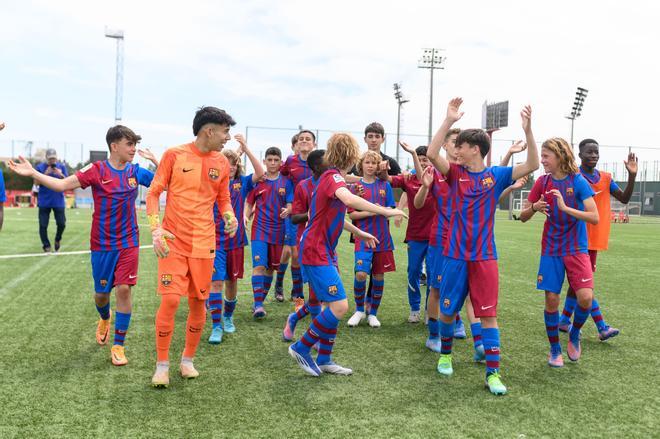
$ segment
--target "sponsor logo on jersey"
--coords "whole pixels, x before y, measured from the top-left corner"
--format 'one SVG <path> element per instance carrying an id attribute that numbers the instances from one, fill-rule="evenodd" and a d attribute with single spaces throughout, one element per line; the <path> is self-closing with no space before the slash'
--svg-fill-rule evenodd
<path id="1" fill-rule="evenodd" d="M 137 186 L 137 181 L 135 177 L 129 177 L 128 180 L 128 185 L 132 188 L 138 187 Z"/>
<path id="2" fill-rule="evenodd" d="M 218 169 L 214 168 L 209 168 L 209 170 L 208 174 L 209 178 L 213 180 L 217 180 L 219 178 L 220 174 Z"/>
<path id="3" fill-rule="evenodd" d="M 487 176 L 481 180 L 482 187 L 489 188 L 493 186 L 494 185 L 494 181 L 492 177 L 491 176 Z"/>
<path id="4" fill-rule="evenodd" d="M 338 289 L 336 285 L 332 285 L 328 287 L 328 293 L 331 295 L 336 295 L 338 293 Z"/>
<path id="5" fill-rule="evenodd" d="M 161 276 L 161 283 L 165 286 L 169 286 L 171 283 L 173 279 L 173 276 L 170 274 L 164 274 L 162 275 Z"/>

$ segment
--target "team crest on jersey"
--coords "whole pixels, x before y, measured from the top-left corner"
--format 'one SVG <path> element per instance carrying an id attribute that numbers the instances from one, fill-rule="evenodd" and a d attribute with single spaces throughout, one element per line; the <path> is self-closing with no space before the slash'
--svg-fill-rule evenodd
<path id="1" fill-rule="evenodd" d="M 101 279 L 100 281 L 100 285 L 103 287 L 107 286 L 108 281 L 105 279 Z"/>
<path id="2" fill-rule="evenodd" d="M 386 195 L 386 191 L 383 189 L 379 189 L 379 194 L 381 197 L 385 197 Z"/>
<path id="3" fill-rule="evenodd" d="M 128 180 L 128 185 L 132 188 L 138 187 L 137 186 L 137 181 L 135 177 L 129 177 Z"/>
<path id="4" fill-rule="evenodd" d="M 209 168 L 209 173 L 208 171 L 209 178 L 213 180 L 217 180 L 218 179 L 220 174 L 218 169 L 214 168 Z"/>
<path id="5" fill-rule="evenodd" d="M 566 190 L 567 197 L 568 196 L 573 196 L 574 194 L 574 189 L 572 187 L 568 187 Z"/>
<path id="6" fill-rule="evenodd" d="M 487 176 L 481 180 L 482 187 L 489 188 L 493 186 L 494 185 L 494 181 L 492 177 L 491 176 Z"/>
<path id="7" fill-rule="evenodd" d="M 338 289 L 336 285 L 332 285 L 328 287 L 328 294 L 332 295 L 336 295 L 338 293 Z"/>
<path id="8" fill-rule="evenodd" d="M 543 277 L 540 273 L 537 277 L 537 283 L 539 283 L 539 284 L 543 282 Z"/>
<path id="9" fill-rule="evenodd" d="M 233 183 L 232 188 L 235 191 L 240 191 L 242 187 L 242 184 L 239 182 L 235 182 L 237 183 Z"/>
<path id="10" fill-rule="evenodd" d="M 278 188 L 278 194 L 282 196 L 284 196 L 286 193 L 286 188 L 282 187 Z"/>
<path id="11" fill-rule="evenodd" d="M 171 274 L 165 274 L 161 275 L 161 283 L 165 286 L 169 286 L 171 283 L 173 278 Z"/>
<path id="12" fill-rule="evenodd" d="M 449 308 L 451 304 L 451 303 L 450 299 L 446 298 L 445 298 L 443 302 L 443 305 L 445 308 Z"/>

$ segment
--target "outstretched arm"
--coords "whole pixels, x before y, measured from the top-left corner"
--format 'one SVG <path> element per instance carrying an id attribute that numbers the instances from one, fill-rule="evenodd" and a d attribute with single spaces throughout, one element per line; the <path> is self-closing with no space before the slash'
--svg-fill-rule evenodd
<path id="1" fill-rule="evenodd" d="M 387 208 L 382 206 L 371 203 L 364 199 L 353 194 L 345 187 L 340 187 L 335 192 L 335 196 L 345 205 L 355 210 L 370 212 L 387 217 L 391 217 L 401 215 L 408 218 L 406 213 L 398 209 Z"/>
<path id="2" fill-rule="evenodd" d="M 508 197 L 511 192 L 515 190 L 521 189 L 527 182 L 529 178 L 529 176 L 527 175 L 517 180 L 511 185 L 504 190 L 500 196 L 499 200 L 502 200 Z"/>
<path id="3" fill-rule="evenodd" d="M 535 171 L 539 168 L 539 158 L 538 149 L 533 134 L 531 126 L 531 122 L 532 110 L 530 105 L 524 107 L 521 113 L 522 123 L 523 129 L 525 133 L 528 150 L 526 162 L 513 167 L 512 175 L 512 179 L 516 180 Z"/>
<path id="4" fill-rule="evenodd" d="M 524 141 L 520 140 L 512 145 L 507 152 L 501 161 L 499 166 L 508 166 L 512 156 L 517 153 L 524 151 L 527 147 L 527 145 Z"/>
<path id="5" fill-rule="evenodd" d="M 460 111 L 460 106 L 463 102 L 462 98 L 457 97 L 451 100 L 448 105 L 446 117 L 438 130 L 434 136 L 427 150 L 427 156 L 433 165 L 444 175 L 448 174 L 450 167 L 450 163 L 439 153 L 444 142 L 446 136 L 452 125 L 462 117 L 464 113 Z"/>
<path id="6" fill-rule="evenodd" d="M 627 160 L 624 160 L 624 164 L 628 172 L 628 181 L 625 190 L 619 189 L 611 194 L 619 201 L 624 204 L 628 204 L 632 195 L 634 188 L 636 176 L 638 169 L 638 160 L 634 153 L 629 153 Z"/>
<path id="7" fill-rule="evenodd" d="M 10 169 L 20 175 L 33 178 L 36 183 L 58 192 L 62 192 L 75 189 L 81 186 L 78 178 L 74 175 L 62 179 L 52 177 L 41 173 L 35 170 L 29 162 L 21 156 L 19 156 L 19 160 L 16 162 L 9 160 L 8 165 Z"/>
<path id="8" fill-rule="evenodd" d="M 345 219 L 343 229 L 353 234 L 364 242 L 366 243 L 367 247 L 371 248 L 375 248 L 376 244 L 380 241 L 374 236 L 368 233 L 363 231 L 352 224 Z"/>

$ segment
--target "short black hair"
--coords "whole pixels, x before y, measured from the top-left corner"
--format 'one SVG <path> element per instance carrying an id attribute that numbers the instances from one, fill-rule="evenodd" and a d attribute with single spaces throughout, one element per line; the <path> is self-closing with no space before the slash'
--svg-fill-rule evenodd
<path id="1" fill-rule="evenodd" d="M 270 147 L 265 151 L 264 158 L 265 158 L 271 155 L 273 155 L 277 156 L 281 159 L 282 158 L 282 154 L 280 149 L 277 147 Z"/>
<path id="2" fill-rule="evenodd" d="M 417 147 L 415 151 L 418 156 L 427 156 L 427 146 L 424 145 Z"/>
<path id="3" fill-rule="evenodd" d="M 580 152 L 587 144 L 594 144 L 599 145 L 599 144 L 596 140 L 588 138 L 583 140 L 579 143 L 579 148 Z"/>
<path id="4" fill-rule="evenodd" d="M 308 130 L 302 130 L 296 135 L 299 136 L 301 135 L 299 134 L 307 133 L 311 135 L 313 139 L 314 143 L 316 143 L 316 136 L 312 131 Z"/>
<path id="5" fill-rule="evenodd" d="M 365 137 L 370 133 L 374 133 L 379 134 L 384 137 L 385 135 L 385 131 L 383 125 L 377 122 L 373 122 L 366 126 L 365 131 Z"/>
<path id="6" fill-rule="evenodd" d="M 465 129 L 460 132 L 456 140 L 456 146 L 460 145 L 467 142 L 470 146 L 478 146 L 481 154 L 482 158 L 486 156 L 490 150 L 491 145 L 490 138 L 484 130 L 480 129 Z"/>
<path id="7" fill-rule="evenodd" d="M 291 143 L 292 147 L 297 143 L 298 137 L 299 134 L 294 134 L 296 135 L 293 135 L 291 139 Z"/>
<path id="8" fill-rule="evenodd" d="M 106 140 L 109 150 L 111 144 L 120 141 L 124 138 L 137 144 L 141 140 L 141 136 L 137 134 L 127 127 L 122 125 L 117 125 L 108 129 L 106 136 Z"/>
<path id="9" fill-rule="evenodd" d="M 193 122 L 193 133 L 196 137 L 203 126 L 210 123 L 214 124 L 230 126 L 236 125 L 235 120 L 227 113 L 223 110 L 210 106 L 201 106 L 195 114 Z"/>
<path id="10" fill-rule="evenodd" d="M 317 173 L 319 169 L 323 162 L 323 158 L 326 151 L 322 149 L 318 149 L 311 152 L 310 153 L 307 158 L 307 163 L 310 168 L 312 172 Z"/>

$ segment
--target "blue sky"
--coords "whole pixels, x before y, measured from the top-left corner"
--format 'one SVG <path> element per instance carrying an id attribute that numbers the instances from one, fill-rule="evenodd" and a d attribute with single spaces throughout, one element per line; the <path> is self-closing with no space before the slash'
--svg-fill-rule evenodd
<path id="1" fill-rule="evenodd" d="M 449 97 L 463 95 L 466 114 L 460 127 L 480 126 L 482 101 L 510 100 L 510 127 L 495 134 L 494 156 L 503 156 L 507 140 L 522 137 L 518 112 L 525 103 L 533 105 L 535 130 L 538 143 L 549 136 L 570 136 L 570 122 L 563 117 L 569 112 L 577 85 L 590 89 L 582 116 L 576 123 L 575 138 L 594 137 L 605 145 L 655 146 L 660 66 L 655 56 L 660 35 L 656 21 L 660 7 L 653 2 L 559 1 L 542 6 L 535 2 L 433 2 L 412 0 L 405 2 L 202 1 L 172 2 L 134 1 L 92 2 L 68 1 L 27 1 L 4 4 L 0 19 L 0 119 L 8 123 L 0 138 L 0 157 L 11 153 L 11 140 L 34 140 L 36 146 L 55 145 L 72 162 L 80 159 L 80 145 L 103 150 L 105 130 L 114 123 L 115 44 L 104 36 L 104 26 L 123 29 L 126 35 L 123 122 L 143 136 L 143 144 L 157 151 L 191 140 L 191 121 L 196 106 L 213 104 L 229 111 L 239 123 L 235 130 L 245 132 L 245 126 L 298 127 L 359 132 L 371 121 L 381 121 L 390 133 L 396 129 L 396 107 L 391 84 L 401 81 L 409 103 L 404 106 L 402 132 L 426 134 L 428 125 L 428 71 L 416 68 L 423 47 L 446 48 L 447 69 L 436 72 L 434 119 L 437 128 Z M 249 130 L 249 144 L 258 151 L 272 145 L 287 147 L 292 131 Z M 603 149 L 604 161 L 622 160 L 627 149 Z M 660 159 L 660 149 L 639 149 L 642 158 Z M 424 137 L 403 137 L 414 144 L 424 144 Z M 394 135 L 387 144 L 393 156 Z M 23 143 L 14 142 L 17 153 Z M 321 144 L 329 133 L 321 133 Z"/>

